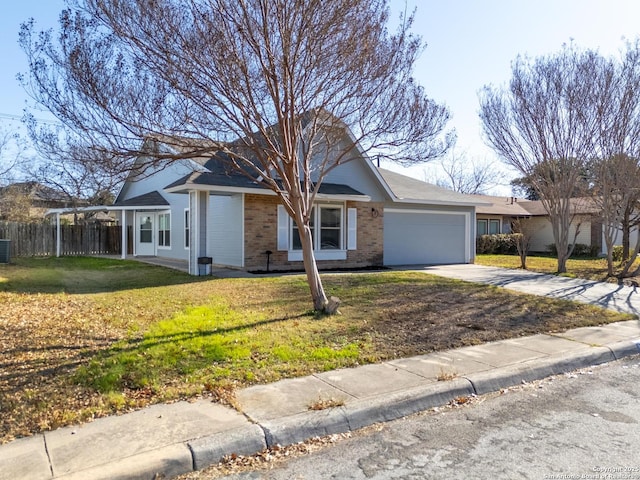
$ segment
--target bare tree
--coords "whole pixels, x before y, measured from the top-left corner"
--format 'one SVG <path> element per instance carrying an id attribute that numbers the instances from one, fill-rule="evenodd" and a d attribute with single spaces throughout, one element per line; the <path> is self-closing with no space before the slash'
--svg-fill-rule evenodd
<path id="1" fill-rule="evenodd" d="M 440 162 L 443 173 L 436 181 L 437 185 L 465 194 L 485 194 L 492 188 L 500 183 L 496 180 L 500 177 L 493 163 L 476 159 L 469 159 L 465 151 L 458 153 L 452 148 Z"/>
<path id="2" fill-rule="evenodd" d="M 112 167 L 126 169 L 131 159 L 142 155 L 141 138 L 160 138 L 176 147 L 169 152 L 155 151 L 153 163 L 195 156 L 216 155 L 230 167 L 274 191 L 299 229 L 305 269 L 315 310 L 325 310 L 328 303 L 316 265 L 309 222 L 313 203 L 323 179 L 332 169 L 355 158 L 359 148 L 407 164 L 429 160 L 447 151 L 452 136 L 442 136 L 449 115 L 446 108 L 429 99 L 412 77 L 412 68 L 423 47 L 420 39 L 410 32 L 413 16 L 403 16 L 395 33 L 388 31 L 389 9 L 385 0 L 115 0 L 77 0 L 61 15 L 59 36 L 56 40 L 48 33 L 36 34 L 32 23 L 24 24 L 20 41 L 29 58 L 32 73 L 23 79 L 28 90 L 68 128 L 63 143 L 102 152 L 104 157 L 119 160 Z M 338 141 L 348 126 L 352 132 L 351 142 Z"/>
<path id="3" fill-rule="evenodd" d="M 24 161 L 25 146 L 23 141 L 15 131 L 0 127 L 0 185 L 6 185 L 16 180 L 16 175 Z"/>
<path id="4" fill-rule="evenodd" d="M 31 214 L 31 210 L 33 203 L 28 190 L 22 185 L 16 184 L 12 184 L 8 186 L 0 188 L 0 218 L 7 221 L 14 222 L 21 222 L 23 223 L 32 221 Z"/>
<path id="5" fill-rule="evenodd" d="M 64 194 L 69 200 L 69 207 L 77 209 L 76 216 L 79 212 L 79 207 L 90 205 L 103 205 L 113 203 L 113 192 L 121 182 L 125 180 L 126 170 L 110 166 L 114 162 L 114 158 L 105 158 L 106 152 L 98 150 L 84 149 L 76 149 L 69 145 L 65 147 L 59 143 L 57 136 L 45 136 L 41 138 L 38 132 L 33 130 L 40 128 L 36 122 L 28 118 L 27 125 L 37 150 L 43 158 L 39 160 L 35 159 L 24 166 L 25 176 Z"/>
<path id="6" fill-rule="evenodd" d="M 569 237 L 576 210 L 570 199 L 585 193 L 579 189 L 585 184 L 581 180 L 585 173 L 585 163 L 594 153 L 593 141 L 599 134 L 597 112 L 600 92 L 608 87 L 610 64 L 595 52 L 578 50 L 572 46 L 565 46 L 559 53 L 534 60 L 518 57 L 512 66 L 512 78 L 508 89 L 486 86 L 480 96 L 480 115 L 487 142 L 505 162 L 530 179 L 549 217 L 558 254 L 558 272 L 566 272 L 566 262 L 572 251 L 579 229 L 575 229 L 573 240 Z"/>
<path id="7" fill-rule="evenodd" d="M 593 199 L 600 208 L 602 217 L 604 238 L 607 249 L 608 273 L 611 277 L 614 273 L 612 251 L 617 236 L 622 230 L 623 256 L 624 263 L 619 277 L 627 276 L 640 250 L 640 241 L 630 255 L 630 233 L 640 225 L 640 213 L 638 209 L 640 200 L 640 93 L 637 88 L 640 83 L 640 45 L 637 40 L 635 43 L 627 43 L 626 49 L 620 61 L 616 62 L 610 74 L 612 78 L 608 83 L 608 88 L 601 93 L 601 99 L 598 110 L 599 132 L 596 143 L 598 150 L 592 164 Z"/>
<path id="8" fill-rule="evenodd" d="M 623 155 L 617 155 L 612 157 L 594 160 L 593 175 L 594 188 L 592 199 L 599 209 L 602 222 L 603 236 L 607 252 L 608 276 L 614 276 L 613 248 L 618 236 L 622 232 L 627 248 L 627 254 L 622 257 L 626 264 L 623 268 L 621 276 L 626 275 L 635 258 L 631 259 L 629 253 L 629 231 L 636 226 L 640 220 L 638 217 L 637 206 L 640 199 L 640 165 L 636 159 Z"/>
<path id="9" fill-rule="evenodd" d="M 526 262 L 532 237 L 535 232 L 535 226 L 528 217 L 518 217 L 512 220 L 511 226 L 512 232 L 517 235 L 516 240 L 516 246 L 521 263 L 520 268 L 526 270 L 527 266 Z"/>

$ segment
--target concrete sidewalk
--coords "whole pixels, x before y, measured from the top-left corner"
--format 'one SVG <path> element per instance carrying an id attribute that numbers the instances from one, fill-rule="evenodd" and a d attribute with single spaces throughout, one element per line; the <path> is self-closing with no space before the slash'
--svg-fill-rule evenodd
<path id="1" fill-rule="evenodd" d="M 238 411 L 204 400 L 153 406 L 133 413 L 99 419 L 87 424 L 55 430 L 0 446 L 0 479 L 141 479 L 168 478 L 216 463 L 226 454 L 251 455 L 269 446 L 290 444 L 318 436 L 349 431 L 378 422 L 391 420 L 447 403 L 461 396 L 478 395 L 557 374 L 611 361 L 640 352 L 640 321 L 633 320 L 599 327 L 578 328 L 561 334 L 524 337 L 355 368 L 339 370 L 247 388 L 237 392 Z M 508 281 L 496 277 L 497 273 L 467 265 L 463 272 L 465 280 L 476 281 L 471 274 L 474 270 L 484 278 L 514 286 L 522 282 L 542 285 L 545 281 L 520 274 L 521 280 Z M 623 300 L 614 297 L 628 293 L 620 291 L 613 294 L 614 300 L 607 303 L 613 308 L 636 303 L 633 293 Z M 551 286 L 553 291 L 599 292 L 596 286 L 575 290 L 574 283 Z M 309 409 L 315 405 L 334 405 L 322 410 Z M 455 267 L 450 267 L 448 276 L 454 275 Z"/>
<path id="2" fill-rule="evenodd" d="M 579 328 L 557 335 L 537 335 L 354 368 L 333 371 L 240 390 L 236 397 L 242 413 L 204 400 L 153 406 L 133 413 L 100 419 L 88 424 L 64 428 L 15 441 L 0 447 L 0 479 L 140 479 L 167 478 L 206 467 L 228 454 L 249 455 L 276 444 L 287 445 L 318 436 L 349 431 L 378 422 L 387 421 L 448 403 L 461 396 L 478 395 L 557 374 L 611 361 L 640 352 L 640 322 L 634 320 L 598 327 Z M 310 410 L 311 406 L 324 403 L 338 405 L 324 410 Z"/>
<path id="3" fill-rule="evenodd" d="M 580 302 L 598 306 L 616 311 L 640 315 L 640 292 L 637 287 L 545 274 L 516 269 L 509 269 L 466 264 L 462 265 L 427 266 L 418 269 L 427 273 L 445 277 L 492 285 L 525 293 Z"/>

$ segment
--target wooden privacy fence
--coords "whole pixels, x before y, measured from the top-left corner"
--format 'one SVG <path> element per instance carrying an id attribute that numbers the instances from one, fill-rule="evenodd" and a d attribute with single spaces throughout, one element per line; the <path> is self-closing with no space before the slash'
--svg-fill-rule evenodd
<path id="1" fill-rule="evenodd" d="M 61 225 L 61 255 L 91 255 L 102 254 L 121 255 L 121 226 L 90 225 Z M 51 224 L 4 222 L 0 222 L 0 239 L 7 239 L 11 241 L 11 257 L 30 256 L 47 256 L 56 254 L 56 226 Z M 128 245 L 132 245 L 129 240 Z"/>

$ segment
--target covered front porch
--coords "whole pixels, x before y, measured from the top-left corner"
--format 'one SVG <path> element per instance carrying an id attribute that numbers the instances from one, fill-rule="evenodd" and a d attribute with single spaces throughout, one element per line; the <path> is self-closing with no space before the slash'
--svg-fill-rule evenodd
<path id="1" fill-rule="evenodd" d="M 189 264 L 188 260 L 173 259 L 169 258 L 152 256 L 138 256 L 126 255 L 125 259 L 160 266 L 189 274 Z M 235 269 L 216 266 L 215 265 L 210 268 L 204 269 L 202 266 L 198 276 L 212 276 L 220 278 L 253 278 L 255 275 L 245 271 Z M 122 259 L 120 255 L 94 255 L 97 257 L 105 258 Z"/>

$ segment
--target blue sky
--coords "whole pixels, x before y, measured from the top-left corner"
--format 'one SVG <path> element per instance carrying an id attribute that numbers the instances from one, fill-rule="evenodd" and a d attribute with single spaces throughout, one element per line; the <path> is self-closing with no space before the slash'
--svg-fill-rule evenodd
<path id="1" fill-rule="evenodd" d="M 482 141 L 478 114 L 478 91 L 486 84 L 503 84 L 510 79 L 510 62 L 519 54 L 526 54 L 533 57 L 558 51 L 563 44 L 573 40 L 579 46 L 599 49 L 603 54 L 616 54 L 623 46 L 623 38 L 633 40 L 640 35 L 640 0 L 406 0 L 409 10 L 417 6 L 417 14 L 414 29 L 428 45 L 416 66 L 415 76 L 433 98 L 448 105 L 453 117 L 450 125 L 456 128 L 458 135 L 457 151 L 466 151 L 468 157 L 492 160 L 493 153 Z M 9 127 L 16 124 L 5 116 L 20 116 L 28 97 L 15 78 L 17 73 L 26 71 L 27 67 L 24 55 L 17 43 L 19 24 L 32 16 L 41 28 L 56 27 L 58 14 L 64 5 L 64 0 L 22 0 L 15 2 L 3 1 L 3 12 L 0 18 L 0 124 Z M 409 173 L 419 178 L 428 178 L 435 167 L 413 167 Z M 399 12 L 404 8 L 405 0 L 391 0 L 393 9 Z"/>

